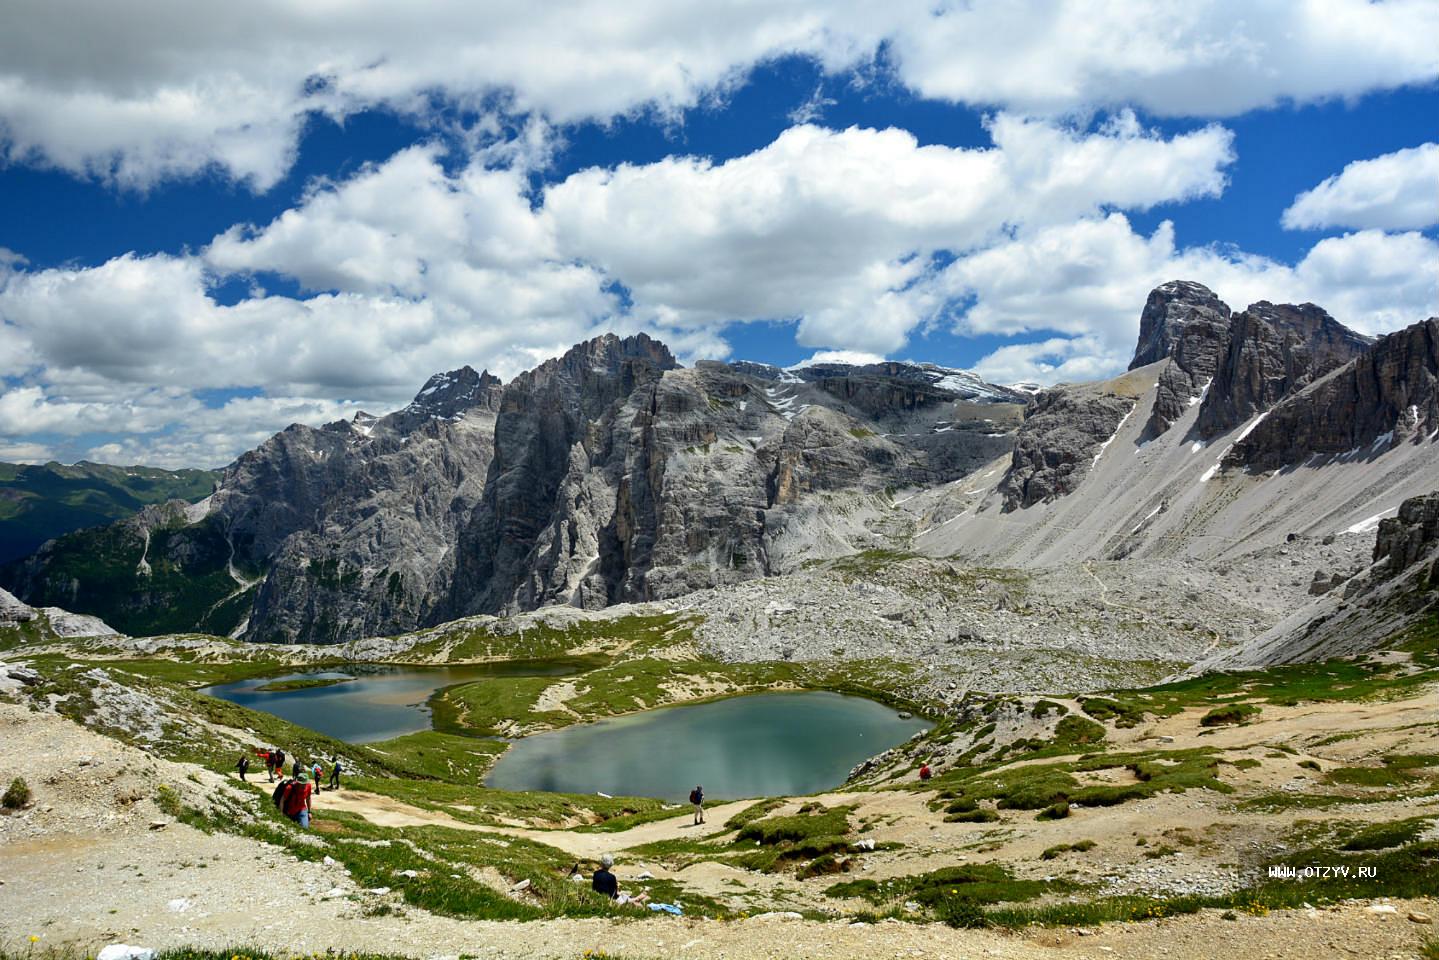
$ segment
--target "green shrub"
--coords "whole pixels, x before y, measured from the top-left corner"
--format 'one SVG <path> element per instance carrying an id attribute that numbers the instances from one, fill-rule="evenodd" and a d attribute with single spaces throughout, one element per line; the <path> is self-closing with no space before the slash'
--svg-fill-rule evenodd
<path id="1" fill-rule="evenodd" d="M 1055 820 L 1067 818 L 1070 814 L 1070 808 L 1068 802 L 1064 801 L 1059 801 L 1047 807 L 1040 811 L 1036 818 L 1038 820 Z"/>
<path id="2" fill-rule="evenodd" d="M 1424 818 L 1412 818 L 1405 820 L 1371 825 L 1358 831 L 1343 844 L 1341 849 L 1348 851 L 1368 851 L 1400 847 L 1417 840 L 1430 821 Z"/>
<path id="3" fill-rule="evenodd" d="M 1106 735 L 1104 726 L 1086 718 L 1075 714 L 1071 714 L 1061 719 L 1056 726 L 1054 738 L 1057 745 L 1083 745 L 1102 742 Z"/>
<path id="4" fill-rule="evenodd" d="M 750 823 L 763 817 L 784 804 L 782 799 L 771 799 L 752 804 L 729 818 L 724 825 L 727 830 L 738 830 Z"/>
<path id="5" fill-rule="evenodd" d="M 935 905 L 934 910 L 936 918 L 950 927 L 959 928 L 982 928 L 990 925 L 983 906 L 968 897 L 956 896 L 941 901 Z"/>
<path id="6" fill-rule="evenodd" d="M 1146 712 L 1137 704 L 1101 697 L 1087 697 L 1080 700 L 1084 712 L 1097 720 L 1104 721 L 1113 720 L 1118 728 L 1133 728 L 1143 721 Z"/>
<path id="7" fill-rule="evenodd" d="M 27 806 L 31 800 L 32 796 L 30 788 L 24 779 L 20 777 L 15 777 L 0 799 L 0 805 L 6 809 L 17 810 Z"/>
<path id="8" fill-rule="evenodd" d="M 740 827 L 736 842 L 750 841 L 769 846 L 787 842 L 795 843 L 822 837 L 841 836 L 849 831 L 848 808 L 827 809 L 815 803 L 818 809 L 808 813 L 779 817 L 770 817 L 752 821 Z"/>
<path id="9" fill-rule="evenodd" d="M 1365 767 L 1348 767 L 1332 769 L 1323 778 L 1326 783 L 1366 787 L 1391 787 L 1402 786 L 1410 781 L 1410 777 L 1404 769 Z"/>
<path id="10" fill-rule="evenodd" d="M 848 872 L 851 866 L 850 860 L 837 858 L 833 853 L 824 853 L 797 870 L 796 875 L 798 879 L 803 880 L 819 876 Z"/>
<path id="11" fill-rule="evenodd" d="M 1210 710 L 1200 721 L 1200 725 L 1204 727 L 1214 727 L 1222 725 L 1240 724 L 1260 714 L 1260 707 L 1247 703 L 1223 704 Z"/>
<path id="12" fill-rule="evenodd" d="M 951 823 L 987 823 L 996 822 L 1000 819 L 998 814 L 990 810 L 979 808 L 976 809 L 961 811 L 946 815 L 943 822 Z"/>
<path id="13" fill-rule="evenodd" d="M 1066 852 L 1086 852 L 1092 849 L 1097 845 L 1095 841 L 1088 839 L 1071 844 L 1061 844 L 1046 849 L 1041 855 L 1041 860 L 1051 860 Z"/>

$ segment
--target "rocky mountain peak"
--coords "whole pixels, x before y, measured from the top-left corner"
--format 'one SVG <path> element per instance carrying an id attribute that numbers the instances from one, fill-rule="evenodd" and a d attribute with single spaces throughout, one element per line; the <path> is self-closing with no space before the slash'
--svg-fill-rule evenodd
<path id="1" fill-rule="evenodd" d="M 1227 330 L 1230 308 L 1205 286 L 1193 281 L 1176 280 L 1162 284 L 1151 291 L 1141 314 L 1140 331 L 1136 351 L 1128 369 L 1133 369 L 1163 360 L 1173 355 L 1183 339 L 1187 328 L 1197 323 L 1213 328 L 1222 327 Z"/>
<path id="2" fill-rule="evenodd" d="M 1231 317 L 1229 343 L 1218 363 L 1212 383 L 1206 392 L 1196 425 L 1201 435 L 1207 438 L 1236 427 L 1298 389 L 1358 356 L 1372 344 L 1371 339 L 1349 329 L 1313 303 L 1296 305 L 1260 301 Z"/>
<path id="3" fill-rule="evenodd" d="M 1213 380 L 1228 345 L 1231 329 L 1231 310 L 1205 286 L 1189 281 L 1171 281 L 1152 291 L 1142 312 L 1138 345 L 1130 369 L 1167 359 L 1157 379 L 1156 398 L 1146 425 L 1147 436 L 1153 437 L 1164 433 L 1193 404 L 1199 402 Z"/>
<path id="4" fill-rule="evenodd" d="M 1377 456 L 1404 441 L 1418 442 L 1439 433 L 1439 318 L 1432 318 L 1383 337 L 1341 366 L 1277 403 L 1227 455 L 1226 464 L 1265 471 L 1311 459 L 1342 457 L 1348 459 Z"/>
<path id="5" fill-rule="evenodd" d="M 407 409 L 434 417 L 453 418 L 472 408 L 483 407 L 492 409 L 502 382 L 487 372 L 476 372 L 469 364 L 454 370 L 430 376 Z"/>
<path id="6" fill-rule="evenodd" d="M 643 333 L 621 338 L 611 332 L 573 346 L 560 356 L 548 360 L 531 370 L 521 374 L 512 381 L 507 390 L 509 394 L 541 391 L 560 382 L 579 388 L 596 380 L 623 380 L 622 391 L 627 392 L 636 383 L 653 379 L 666 370 L 677 368 L 679 364 L 665 344 Z"/>

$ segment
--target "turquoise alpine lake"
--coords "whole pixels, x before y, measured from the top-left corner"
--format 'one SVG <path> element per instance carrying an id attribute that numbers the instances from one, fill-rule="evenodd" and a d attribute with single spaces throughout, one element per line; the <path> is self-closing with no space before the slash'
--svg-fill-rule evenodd
<path id="1" fill-rule="evenodd" d="M 669 707 L 529 736 L 512 743 L 485 781 L 488 786 L 515 791 L 545 791 L 654 797 L 683 802 L 696 785 L 702 785 L 707 798 L 722 799 L 809 794 L 841 785 L 854 765 L 929 728 L 929 724 L 868 699 L 825 692 L 749 694 L 697 705 Z"/>
<path id="2" fill-rule="evenodd" d="M 205 688 L 200 692 L 266 713 L 349 743 L 368 743 L 432 729 L 427 701 L 439 689 L 480 679 L 511 676 L 564 676 L 595 665 L 581 658 L 543 660 L 510 661 L 434 667 L 375 664 L 347 665 L 343 671 L 310 671 L 249 679 Z M 331 685 L 267 691 L 262 687 L 297 680 L 343 680 Z"/>

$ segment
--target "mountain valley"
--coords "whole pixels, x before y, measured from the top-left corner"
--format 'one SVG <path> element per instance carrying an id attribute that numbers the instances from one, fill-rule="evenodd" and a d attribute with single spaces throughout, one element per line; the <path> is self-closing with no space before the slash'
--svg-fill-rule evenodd
<path id="1" fill-rule="evenodd" d="M 223 470 L 208 500 L 153 505 L 108 527 L 65 534 L 4 569 L 0 594 L 0 716 L 20 749 L 0 753 L 0 781 L 29 778 L 36 798 L 0 821 L 1 909 L 27 911 L 58 939 L 320 951 L 335 937 L 368 951 L 403 937 L 423 953 L 471 937 L 479 952 L 510 943 L 508 919 L 542 924 L 526 955 L 753 955 L 784 939 L 838 957 L 962 950 L 1011 957 L 1135 954 L 1270 956 L 1276 936 L 1406 957 L 1426 948 L 1439 847 L 1439 319 L 1370 341 L 1311 305 L 1256 304 L 1236 313 L 1198 283 L 1169 282 L 1148 297 L 1132 368 L 1110 380 L 1029 391 L 923 363 L 824 364 L 791 370 L 747 362 L 682 365 L 646 335 L 593 339 L 507 383 L 467 367 L 433 377 L 403 410 L 281 432 Z M 877 748 L 836 787 L 808 797 L 721 798 L 702 828 L 681 808 L 650 798 L 494 790 L 483 782 L 507 741 L 671 707 L 771 691 L 827 691 L 870 698 L 931 724 L 909 740 Z M 203 693 L 207 685 L 262 676 L 302 685 L 369 665 L 450 665 L 563 660 L 564 674 L 484 677 L 437 689 L 426 703 L 433 729 L 367 744 L 348 743 Z M 346 787 L 317 797 L 315 831 L 302 835 L 230 773 L 235 756 L 277 743 L 303 758 L 344 758 Z M 622 883 L 683 908 L 683 921 L 623 924 L 571 881 L 613 851 Z M 302 877 L 299 935 L 234 912 L 227 885 L 262 899 L 272 869 Z M 126 924 L 85 907 L 103 870 L 127 870 Z M 32 770 L 22 759 L 35 752 L 76 775 Z M 190 903 L 181 928 L 155 903 Z M 1284 870 L 1318 865 L 1347 871 L 1289 877 Z"/>

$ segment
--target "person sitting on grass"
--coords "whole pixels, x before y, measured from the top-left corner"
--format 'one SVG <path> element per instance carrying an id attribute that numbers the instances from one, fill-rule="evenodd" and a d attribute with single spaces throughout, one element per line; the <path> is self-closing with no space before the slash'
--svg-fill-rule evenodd
<path id="1" fill-rule="evenodd" d="M 611 870 L 614 862 L 612 855 L 604 854 L 601 858 L 601 868 L 595 872 L 592 881 L 592 890 L 602 894 L 622 905 L 632 903 L 644 903 L 648 898 L 648 894 L 644 892 L 634 896 L 620 893 L 617 879 Z"/>

